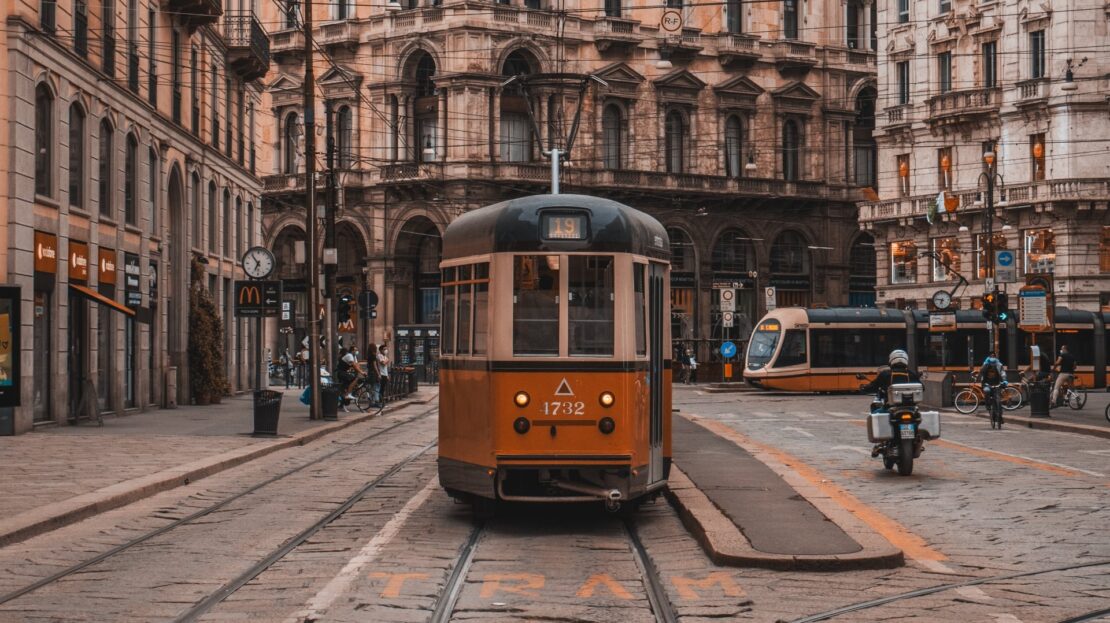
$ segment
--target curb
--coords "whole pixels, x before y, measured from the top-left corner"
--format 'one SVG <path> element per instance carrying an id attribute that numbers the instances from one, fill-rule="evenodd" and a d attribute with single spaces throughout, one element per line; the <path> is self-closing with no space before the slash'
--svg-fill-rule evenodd
<path id="1" fill-rule="evenodd" d="M 5 547 L 175 488 L 182 486 L 284 449 L 305 445 L 332 433 L 376 417 L 372 414 L 365 413 L 354 417 L 307 430 L 269 444 L 253 444 L 163 470 L 150 475 L 121 482 L 65 500 L 45 505 L 0 521 L 0 547 Z M 389 413 L 413 404 L 428 404 L 434 396 L 425 400 L 411 399 L 400 401 L 385 408 L 381 414 Z"/>
<path id="2" fill-rule="evenodd" d="M 704 493 L 699 490 L 677 466 L 672 465 L 666 495 L 679 514 L 682 521 L 714 563 L 728 566 L 753 567 L 781 570 L 814 571 L 835 571 L 896 568 L 906 564 L 903 551 L 893 546 L 889 541 L 792 471 L 755 449 L 744 448 L 756 458 L 776 472 L 799 494 L 861 546 L 861 551 L 847 554 L 795 555 L 763 553 L 753 548 L 738 526 L 725 516 Z M 687 418 L 692 421 L 700 424 L 696 418 Z"/>
<path id="3" fill-rule="evenodd" d="M 1003 412 L 1004 422 L 1020 423 L 1031 429 L 1037 429 L 1071 433 L 1103 438 L 1110 439 L 1110 428 L 1059 421 L 1048 418 L 1036 418 L 1013 415 L 1009 412 Z M 989 419 L 989 414 L 981 414 L 977 411 L 969 415 L 982 419 Z"/>

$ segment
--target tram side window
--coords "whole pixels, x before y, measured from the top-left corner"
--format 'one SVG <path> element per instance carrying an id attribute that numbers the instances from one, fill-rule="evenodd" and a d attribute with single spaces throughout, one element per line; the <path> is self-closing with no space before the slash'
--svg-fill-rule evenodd
<path id="1" fill-rule="evenodd" d="M 513 355 L 559 355 L 559 255 L 546 256 L 518 256 L 514 257 L 513 326 Z"/>
<path id="2" fill-rule="evenodd" d="M 806 331 L 802 329 L 791 329 L 785 331 L 782 348 L 775 362 L 775 367 L 781 367 L 805 364 L 807 360 L 806 337 Z"/>
<path id="3" fill-rule="evenodd" d="M 613 282 L 614 260 L 613 256 L 569 256 L 569 289 L 568 293 L 569 349 L 571 355 L 612 355 L 614 351 L 614 286 Z"/>
<path id="4" fill-rule="evenodd" d="M 635 349 L 636 355 L 641 356 L 646 355 L 646 308 L 645 285 L 644 277 L 645 271 L 645 265 L 636 263 L 634 267 L 633 279 L 634 283 L 635 329 Z"/>
<path id="5" fill-rule="evenodd" d="M 458 286 L 458 309 L 457 338 L 457 354 L 465 355 L 470 353 L 472 329 L 471 324 L 471 296 L 472 284 L 462 284 Z"/>
<path id="6" fill-rule="evenodd" d="M 839 359 L 845 336 L 843 331 L 833 330 L 812 330 L 811 335 L 812 357 L 811 367 L 816 368 L 838 368 L 841 364 Z"/>
<path id="7" fill-rule="evenodd" d="M 441 354 L 446 355 L 454 354 L 455 336 L 455 315 L 456 285 L 443 286 L 443 304 L 441 316 L 441 325 L 442 329 L 441 342 Z"/>
<path id="8" fill-rule="evenodd" d="M 1060 347 L 1066 345 L 1070 353 L 1075 359 L 1077 365 L 1094 365 L 1094 339 L 1092 330 L 1063 329 L 1056 332 L 1056 346 L 1057 352 L 1051 355 L 1054 362 L 1059 353 Z"/>
<path id="9" fill-rule="evenodd" d="M 488 331 L 488 283 L 479 283 L 474 286 L 474 316 L 473 321 L 474 327 L 473 354 L 478 355 L 483 355 L 487 353 Z"/>

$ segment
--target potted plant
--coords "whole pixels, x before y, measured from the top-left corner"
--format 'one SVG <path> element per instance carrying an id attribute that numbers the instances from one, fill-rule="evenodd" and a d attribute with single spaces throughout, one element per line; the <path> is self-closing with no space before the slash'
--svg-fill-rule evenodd
<path id="1" fill-rule="evenodd" d="M 223 328 L 217 306 L 204 285 L 205 270 L 202 262 L 195 258 L 191 261 L 191 282 L 189 294 L 189 326 L 188 349 L 190 372 L 190 385 L 196 404 L 201 405 L 212 403 L 219 403 L 228 386 L 224 373 Z"/>

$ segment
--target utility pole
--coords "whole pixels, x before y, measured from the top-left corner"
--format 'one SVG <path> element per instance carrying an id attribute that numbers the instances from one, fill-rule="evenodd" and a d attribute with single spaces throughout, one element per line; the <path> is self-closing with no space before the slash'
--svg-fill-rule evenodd
<path id="1" fill-rule="evenodd" d="M 311 395 L 310 418 L 316 420 L 322 419 L 322 401 L 319 368 L 322 362 L 320 345 L 319 314 L 319 255 L 315 201 L 315 92 L 313 38 L 313 0 L 305 0 L 303 21 L 305 70 L 303 101 L 305 144 L 305 178 L 307 249 L 307 261 L 309 289 L 309 311 L 307 315 L 309 327 L 309 368 Z"/>
<path id="2" fill-rule="evenodd" d="M 986 207 L 984 227 L 987 239 L 987 256 L 986 260 L 987 276 L 991 281 L 992 285 L 989 291 L 995 295 L 997 301 L 997 283 L 995 283 L 995 267 L 993 229 L 994 213 L 995 163 L 996 159 L 994 151 L 989 151 L 983 154 L 983 158 L 988 170 L 981 174 L 979 178 L 986 177 Z M 989 340 L 990 348 L 997 353 L 998 349 L 998 334 L 997 319 L 992 319 L 990 325 Z"/>
<path id="3" fill-rule="evenodd" d="M 337 363 L 338 347 L 337 323 L 338 319 L 335 314 L 336 296 L 337 253 L 335 237 L 336 188 L 335 169 L 335 144 L 333 128 L 333 108 L 331 100 L 325 100 L 326 165 L 325 230 L 324 234 L 325 310 L 326 333 L 328 342 L 328 358 L 329 370 L 334 370 Z"/>

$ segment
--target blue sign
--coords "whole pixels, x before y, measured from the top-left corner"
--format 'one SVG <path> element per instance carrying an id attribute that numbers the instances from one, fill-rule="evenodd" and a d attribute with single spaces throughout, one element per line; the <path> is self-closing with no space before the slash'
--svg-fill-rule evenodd
<path id="1" fill-rule="evenodd" d="M 737 353 L 737 349 L 735 344 L 730 341 L 726 341 L 721 345 L 719 350 L 722 356 L 727 359 L 734 357 Z"/>
<path id="2" fill-rule="evenodd" d="M 997 256 L 997 260 L 999 265 L 1005 267 L 1013 265 L 1015 258 L 1013 251 L 1000 251 Z"/>

